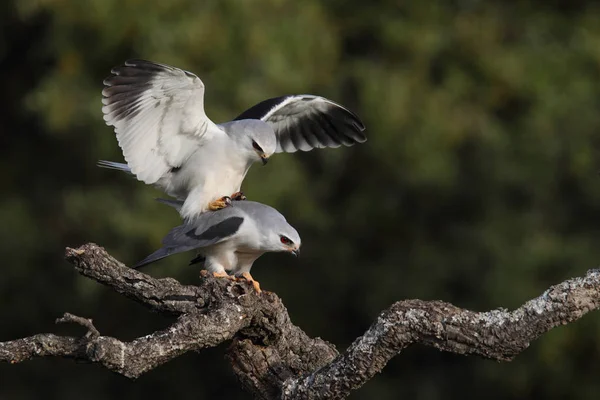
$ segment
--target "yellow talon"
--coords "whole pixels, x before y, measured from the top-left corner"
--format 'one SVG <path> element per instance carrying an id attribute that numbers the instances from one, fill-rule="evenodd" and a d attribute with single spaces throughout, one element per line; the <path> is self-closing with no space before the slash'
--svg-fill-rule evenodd
<path id="1" fill-rule="evenodd" d="M 225 279 L 235 280 L 235 277 L 234 277 L 230 275 L 225 272 L 213 272 L 213 277 L 218 278 L 227 278 Z"/>
<path id="2" fill-rule="evenodd" d="M 259 282 L 253 279 L 253 277 L 248 272 L 244 272 L 242 273 L 240 278 L 230 275 L 225 272 L 212 272 L 213 277 L 218 278 L 225 278 L 231 280 L 240 281 L 238 280 L 244 279 L 248 282 L 252 284 L 253 287 L 259 294 L 262 293 Z"/>
<path id="3" fill-rule="evenodd" d="M 236 201 L 242 201 L 247 199 L 243 192 L 239 191 L 234 193 L 230 196 L 231 200 Z"/>
<path id="4" fill-rule="evenodd" d="M 210 203 L 209 204 L 208 208 L 212 211 L 216 211 L 227 207 L 232 204 L 231 203 L 231 199 L 229 196 L 225 196 L 221 198 L 214 201 Z"/>
<path id="5" fill-rule="evenodd" d="M 260 289 L 260 285 L 258 281 L 254 280 L 250 273 L 248 272 L 243 272 L 242 275 L 243 279 L 244 278 L 253 285 L 254 288 L 259 294 L 263 291 Z"/>

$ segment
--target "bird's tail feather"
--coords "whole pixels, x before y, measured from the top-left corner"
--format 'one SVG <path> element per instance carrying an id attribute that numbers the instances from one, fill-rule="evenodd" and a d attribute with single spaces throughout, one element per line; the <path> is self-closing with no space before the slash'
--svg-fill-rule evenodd
<path id="1" fill-rule="evenodd" d="M 155 200 L 161 203 L 165 204 L 174 208 L 178 211 L 180 211 L 180 210 L 184 203 L 185 202 L 181 200 L 169 199 L 159 198 L 155 198 Z"/>
<path id="2" fill-rule="evenodd" d="M 99 160 L 97 164 L 98 167 L 104 168 L 118 170 L 125 172 L 129 174 L 132 174 L 130 167 L 127 164 L 115 162 L 104 160 Z"/>
<path id="3" fill-rule="evenodd" d="M 138 269 L 147 265 L 154 262 L 169 256 L 169 255 L 173 254 L 171 248 L 161 248 L 148 256 L 134 265 L 134 266 L 131 267 L 134 269 Z"/>
<path id="4" fill-rule="evenodd" d="M 194 244 L 169 244 L 171 245 L 166 245 L 156 251 L 137 263 L 130 268 L 138 269 L 147 265 L 154 262 L 175 254 L 188 251 L 198 247 Z M 182 227 L 178 227 L 173 229 L 178 229 Z"/>

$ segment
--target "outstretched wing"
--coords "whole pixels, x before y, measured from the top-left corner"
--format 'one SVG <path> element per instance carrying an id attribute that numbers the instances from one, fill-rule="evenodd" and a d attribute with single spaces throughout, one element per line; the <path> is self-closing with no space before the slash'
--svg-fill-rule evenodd
<path id="1" fill-rule="evenodd" d="M 307 151 L 317 148 L 348 146 L 366 141 L 366 137 L 363 132 L 366 128 L 359 117 L 344 107 L 332 101 L 322 97 L 311 95 L 290 95 L 269 99 L 255 105 L 238 116 L 235 120 L 250 119 L 259 119 L 269 123 L 273 127 L 278 139 L 277 152 L 286 152 L 291 153 L 298 150 Z"/>
<path id="2" fill-rule="evenodd" d="M 205 220 L 200 219 L 194 224 L 185 224 L 172 229 L 162 241 L 163 247 L 145 258 L 132 267 L 137 269 L 171 255 L 212 245 L 220 242 L 229 238 L 237 233 L 245 218 L 238 216 L 232 216 L 225 218 L 220 217 L 219 212 L 209 213 L 203 214 Z"/>
<path id="3" fill-rule="evenodd" d="M 204 109 L 204 85 L 200 79 L 192 73 L 166 65 L 142 60 L 129 60 L 123 65 L 112 69 L 109 77 L 104 80 L 103 105 L 102 109 L 106 123 L 114 127 L 119 144 L 132 173 L 140 180 L 152 185 L 171 169 L 180 167 L 204 140 L 210 140 L 212 136 L 224 133 L 206 115 Z"/>

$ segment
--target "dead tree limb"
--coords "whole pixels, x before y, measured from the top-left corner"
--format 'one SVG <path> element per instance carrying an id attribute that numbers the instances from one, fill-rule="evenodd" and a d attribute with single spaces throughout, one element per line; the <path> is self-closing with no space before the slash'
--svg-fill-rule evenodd
<path id="1" fill-rule="evenodd" d="M 500 361 L 509 361 L 529 346 L 531 342 L 554 327 L 575 321 L 587 313 L 600 307 L 600 270 L 590 270 L 584 277 L 571 279 L 552 287 L 541 295 L 513 311 L 501 310 L 480 313 L 462 309 L 441 301 L 406 300 L 395 303 L 378 317 L 374 324 L 341 355 L 332 344 L 318 338 L 310 338 L 298 327 L 292 324 L 284 304 L 275 294 L 267 292 L 258 295 L 246 281 L 235 282 L 203 275 L 198 286 L 183 285 L 171 278 L 157 279 L 124 266 L 95 244 L 88 244 L 76 249 L 67 249 L 66 256 L 80 274 L 97 281 L 157 312 L 177 316 L 176 322 L 168 328 L 128 342 L 101 335 L 91 320 L 67 314 L 56 322 L 74 322 L 86 328 L 87 332 L 82 338 L 42 334 L 0 343 L 0 361 L 15 363 L 38 357 L 64 357 L 98 363 L 110 370 L 130 378 L 135 378 L 184 353 L 214 346 L 226 341 L 231 341 L 227 356 L 243 387 L 259 399 L 302 399 L 343 398 L 381 371 L 389 360 L 411 344 L 420 343 L 458 354 L 473 354 Z"/>

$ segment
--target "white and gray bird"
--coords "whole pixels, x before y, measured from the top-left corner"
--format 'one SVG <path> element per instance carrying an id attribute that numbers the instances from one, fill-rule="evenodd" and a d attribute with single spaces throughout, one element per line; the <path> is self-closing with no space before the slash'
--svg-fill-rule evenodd
<path id="1" fill-rule="evenodd" d="M 260 287 L 250 274 L 250 270 L 255 260 L 267 252 L 287 252 L 297 256 L 300 250 L 301 240 L 298 233 L 275 208 L 252 201 L 238 202 L 234 207 L 228 207 L 217 212 L 202 214 L 192 220 L 187 221 L 182 225 L 172 229 L 162 240 L 163 247 L 136 264 L 133 268 L 139 268 L 171 255 L 197 249 L 200 255 L 190 262 L 195 263 L 199 258 L 203 258 L 205 269 L 217 276 L 241 275 L 253 283 L 256 289 L 260 292 Z M 181 206 L 182 202 L 159 199 L 159 200 L 176 208 Z"/>
<path id="2" fill-rule="evenodd" d="M 105 161 L 100 161 L 99 165 L 129 172 L 145 183 L 156 186 L 171 196 L 184 201 L 179 214 L 187 220 L 209 210 L 216 210 L 227 206 L 231 199 L 243 198 L 240 188 L 247 171 L 255 161 L 266 163 L 272 153 L 306 151 L 316 148 L 347 146 L 366 141 L 363 124 L 355 114 L 330 100 L 315 95 L 292 95 L 268 99 L 247 110 L 230 122 L 215 125 L 204 112 L 204 84 L 195 74 L 171 66 L 143 60 L 128 60 L 124 65 L 113 68 L 109 77 L 104 80 L 102 109 L 106 123 L 113 127 L 127 164 Z"/>

